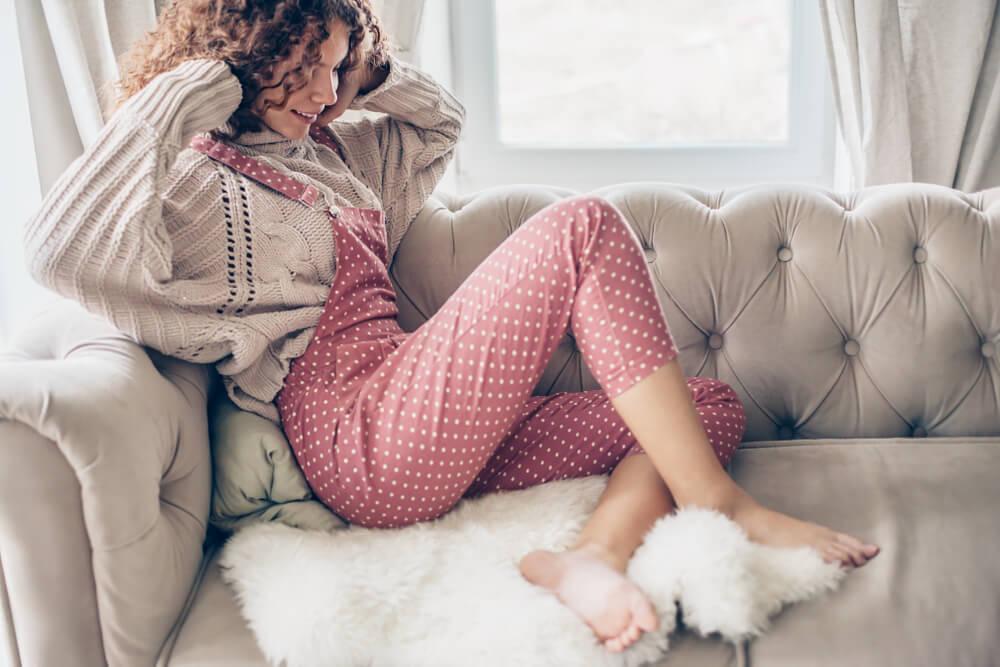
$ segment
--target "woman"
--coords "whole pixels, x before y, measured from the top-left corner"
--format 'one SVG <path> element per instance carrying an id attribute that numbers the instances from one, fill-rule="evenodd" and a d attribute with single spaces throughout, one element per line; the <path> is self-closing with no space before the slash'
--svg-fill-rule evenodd
<path id="1" fill-rule="evenodd" d="M 624 575 L 626 563 L 653 522 L 679 505 L 699 505 L 723 511 L 762 544 L 815 547 L 826 560 L 860 567 L 879 550 L 847 535 L 771 511 L 751 499 L 723 470 L 745 430 L 745 414 L 731 386 L 710 378 L 685 378 L 637 239 L 614 206 L 599 197 L 575 197 L 549 205 L 532 216 L 484 261 L 430 320 L 413 333 L 402 332 L 387 271 L 401 238 L 441 177 L 453 154 L 465 115 L 463 105 L 428 75 L 394 57 L 367 0 L 236 1 L 177 0 L 123 60 L 118 107 L 97 139 L 54 184 L 24 237 L 36 280 L 100 313 L 143 344 L 188 361 L 215 364 L 234 403 L 281 424 L 317 497 L 352 524 L 388 528 L 439 518 L 463 497 L 610 471 L 608 487 L 574 547 L 563 554 L 536 550 L 518 563 L 525 578 L 552 591 L 587 622 L 610 650 L 621 651 L 658 622 L 649 600 Z M 570 327 L 602 390 L 531 396 L 553 350 Z M 377 120 L 336 121 L 349 108 L 384 112 Z"/>

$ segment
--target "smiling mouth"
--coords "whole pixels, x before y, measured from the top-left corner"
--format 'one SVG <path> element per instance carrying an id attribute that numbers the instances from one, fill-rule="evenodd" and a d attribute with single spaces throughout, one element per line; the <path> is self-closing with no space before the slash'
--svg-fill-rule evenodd
<path id="1" fill-rule="evenodd" d="M 312 122 L 316 120 L 318 116 L 318 113 L 314 114 L 309 114 L 301 112 L 296 110 L 292 110 L 294 114 L 306 121 Z"/>

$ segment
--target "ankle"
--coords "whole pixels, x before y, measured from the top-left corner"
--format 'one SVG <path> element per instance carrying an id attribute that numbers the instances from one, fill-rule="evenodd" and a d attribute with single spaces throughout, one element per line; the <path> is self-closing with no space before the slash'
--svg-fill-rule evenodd
<path id="1" fill-rule="evenodd" d="M 689 506 L 695 506 L 703 508 L 716 510 L 731 519 L 738 522 L 756 510 L 760 505 L 728 476 L 721 483 L 689 494 L 685 497 L 679 497 L 675 498 L 679 509 Z"/>
<path id="2" fill-rule="evenodd" d="M 610 566 L 617 571 L 624 573 L 626 569 L 629 557 L 622 554 L 606 543 L 585 539 L 577 542 L 574 546 L 570 548 L 570 551 L 584 553 L 595 556 Z"/>

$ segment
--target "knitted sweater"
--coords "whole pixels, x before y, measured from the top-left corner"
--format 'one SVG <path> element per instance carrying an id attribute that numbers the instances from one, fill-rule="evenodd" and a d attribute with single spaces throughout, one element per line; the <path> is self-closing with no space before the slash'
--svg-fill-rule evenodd
<path id="1" fill-rule="evenodd" d="M 104 317 L 139 343 L 186 361 L 215 364 L 229 396 L 239 407 L 281 423 L 273 402 L 294 359 L 302 354 L 311 340 L 335 276 L 337 256 L 330 218 L 249 179 L 188 146 L 194 135 L 225 125 L 242 100 L 242 87 L 225 62 L 211 59 L 189 60 L 157 76 L 116 111 L 90 146 L 60 175 L 26 226 L 23 237 L 26 263 L 35 281 Z M 402 237 L 443 175 L 453 155 L 465 116 L 463 104 L 424 72 L 390 54 L 389 76 L 379 87 L 355 99 L 349 108 L 382 112 L 378 117 L 330 123 L 347 161 L 309 137 L 292 141 L 268 128 L 243 135 L 231 146 L 298 180 L 313 184 L 332 205 L 377 208 L 385 211 L 390 264 Z"/>

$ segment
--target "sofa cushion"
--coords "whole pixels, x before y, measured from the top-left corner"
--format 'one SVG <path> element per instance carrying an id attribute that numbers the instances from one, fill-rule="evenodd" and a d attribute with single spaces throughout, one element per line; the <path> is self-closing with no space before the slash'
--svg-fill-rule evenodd
<path id="1" fill-rule="evenodd" d="M 347 523 L 314 496 L 296 460 L 288 440 L 278 425 L 263 417 L 238 408 L 223 391 L 214 391 L 208 407 L 214 478 L 210 523 L 228 533 L 256 521 L 274 521 L 294 527 L 318 530 L 334 530 L 346 527 Z"/>
<path id="2" fill-rule="evenodd" d="M 738 483 L 766 506 L 861 537 L 881 546 L 882 552 L 865 566 L 850 573 L 835 593 L 791 606 L 778 614 L 764 636 L 741 648 L 679 630 L 662 665 L 716 666 L 738 664 L 733 651 L 746 650 L 751 665 L 771 667 L 780 665 L 991 664 L 997 649 L 995 630 L 1000 624 L 1000 565 L 994 555 L 1000 544 L 1000 526 L 994 510 L 1000 505 L 1000 485 L 996 484 L 996 472 L 1000 467 L 1000 437 L 959 438 L 766 441 L 743 444 L 732 461 L 733 474 Z M 168 642 L 169 666 L 266 665 L 227 585 L 222 581 L 214 555 L 206 561 L 206 576 L 174 641 Z"/>

